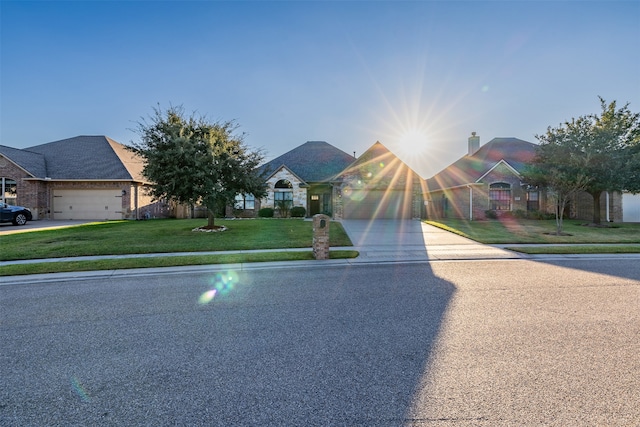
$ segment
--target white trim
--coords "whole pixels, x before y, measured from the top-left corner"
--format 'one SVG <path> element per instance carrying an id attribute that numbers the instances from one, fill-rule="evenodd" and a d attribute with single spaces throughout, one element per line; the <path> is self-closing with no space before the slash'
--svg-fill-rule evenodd
<path id="1" fill-rule="evenodd" d="M 0 153 L 0 156 L 7 160 L 8 160 L 8 162 L 12 164 L 19 169 L 23 171 L 32 177 L 35 178 L 35 175 L 17 163 L 10 158 L 6 155 L 2 153 Z M 21 178 L 24 179 L 26 178 Z"/>
<path id="2" fill-rule="evenodd" d="M 503 159 L 502 159 L 498 162 L 474 182 L 478 183 L 485 177 L 501 164 L 503 164 L 515 174 L 515 175 L 519 177 L 521 176 L 518 171 L 514 168 L 507 162 Z"/>
<path id="3" fill-rule="evenodd" d="M 269 180 L 276 174 L 281 170 L 284 169 L 293 175 L 301 184 L 308 185 L 307 182 L 302 179 L 289 168 L 284 164 L 274 170 L 271 174 L 264 179 L 266 183 Z"/>

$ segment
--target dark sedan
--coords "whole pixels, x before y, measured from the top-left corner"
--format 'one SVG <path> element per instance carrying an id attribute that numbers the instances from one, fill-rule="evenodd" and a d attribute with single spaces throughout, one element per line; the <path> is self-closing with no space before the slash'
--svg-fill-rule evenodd
<path id="1" fill-rule="evenodd" d="M 11 222 L 15 225 L 25 225 L 28 221 L 32 220 L 32 215 L 31 211 L 27 208 L 19 206 L 15 206 L 0 202 L 0 222 Z"/>

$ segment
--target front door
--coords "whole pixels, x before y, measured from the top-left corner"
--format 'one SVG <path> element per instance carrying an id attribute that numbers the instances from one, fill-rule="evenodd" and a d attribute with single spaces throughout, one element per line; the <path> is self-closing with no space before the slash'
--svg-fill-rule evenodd
<path id="1" fill-rule="evenodd" d="M 316 194 L 311 194 L 310 196 L 309 211 L 309 216 L 312 216 L 316 214 L 321 213 L 320 204 L 320 195 Z"/>

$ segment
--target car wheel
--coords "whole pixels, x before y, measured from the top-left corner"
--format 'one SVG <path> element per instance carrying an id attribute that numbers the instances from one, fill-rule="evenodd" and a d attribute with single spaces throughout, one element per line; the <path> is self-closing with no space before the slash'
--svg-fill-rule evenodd
<path id="1" fill-rule="evenodd" d="M 27 223 L 27 219 L 26 215 L 22 213 L 17 213 L 19 214 L 16 214 L 13 220 L 13 224 L 16 225 L 24 225 Z"/>

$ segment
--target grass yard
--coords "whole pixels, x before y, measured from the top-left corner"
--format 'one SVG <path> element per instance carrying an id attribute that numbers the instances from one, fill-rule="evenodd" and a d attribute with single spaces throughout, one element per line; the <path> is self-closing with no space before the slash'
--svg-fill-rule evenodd
<path id="1" fill-rule="evenodd" d="M 24 264 L 15 264 L 0 267 L 0 276 L 6 276 L 70 272 L 146 268 L 223 264 L 235 264 L 261 262 L 314 260 L 312 250 L 297 252 L 271 252 L 243 253 L 207 255 L 163 256 L 144 258 L 108 259 L 89 261 L 40 262 Z M 330 251 L 330 259 L 356 258 L 359 254 L 357 251 L 347 250 Z"/>
<path id="2" fill-rule="evenodd" d="M 263 249 L 312 248 L 312 222 L 299 219 L 260 219 L 238 220 L 216 220 L 216 225 L 223 225 L 227 227 L 227 231 L 212 233 L 191 231 L 197 227 L 206 225 L 206 219 L 181 220 L 173 219 L 159 219 L 146 221 L 113 221 L 87 224 L 68 228 L 51 230 L 38 230 L 1 236 L 2 246 L 0 253 L 0 261 L 99 255 L 112 255 L 181 252 L 195 252 Z M 330 236 L 330 245 L 334 247 L 352 245 L 341 224 L 331 221 Z"/>
<path id="3" fill-rule="evenodd" d="M 594 227 L 585 225 L 585 221 L 565 220 L 563 232 L 570 235 L 562 236 L 554 235 L 556 228 L 555 220 L 531 220 L 515 219 L 471 221 L 448 219 L 436 222 L 432 221 L 425 222 L 482 243 L 491 244 L 618 244 L 635 244 L 640 243 L 640 223 L 610 223 L 608 227 Z"/>

